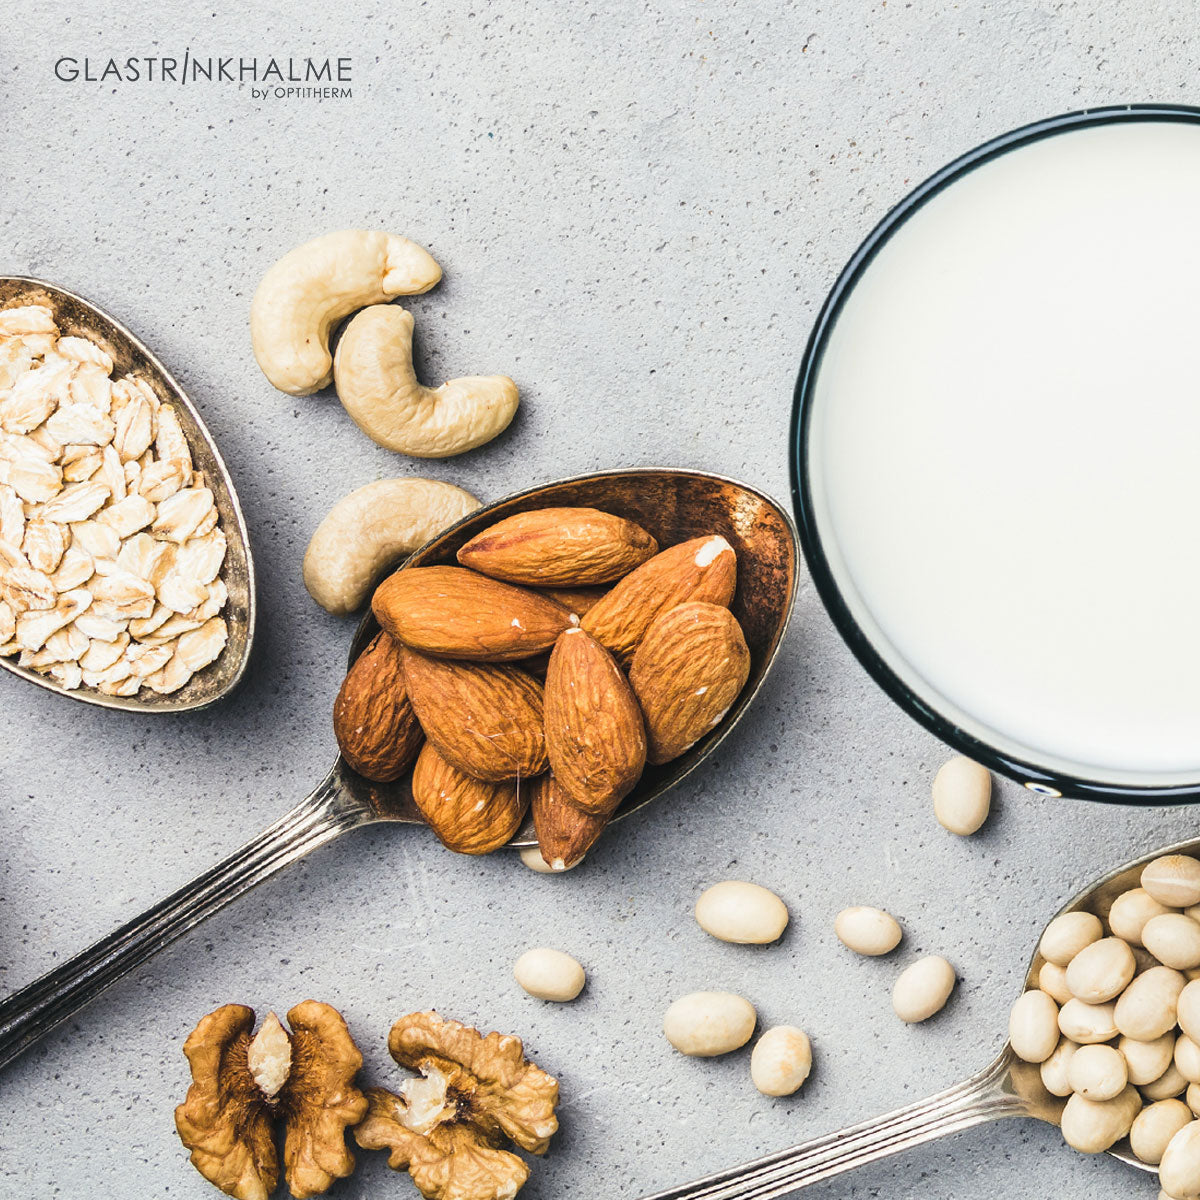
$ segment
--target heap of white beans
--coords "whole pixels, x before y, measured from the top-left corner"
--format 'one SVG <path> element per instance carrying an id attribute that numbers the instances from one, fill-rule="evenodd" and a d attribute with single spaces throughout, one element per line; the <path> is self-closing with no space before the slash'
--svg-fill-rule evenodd
<path id="1" fill-rule="evenodd" d="M 1139 886 L 1116 897 L 1105 921 L 1088 912 L 1070 912 L 1051 921 L 1041 940 L 1038 986 L 1024 993 L 1011 1008 L 1009 1034 L 1014 1053 L 1026 1062 L 1039 1064 L 1043 1084 L 1052 1095 L 1067 1098 L 1061 1121 L 1063 1137 L 1076 1150 L 1098 1154 L 1128 1135 L 1134 1155 L 1158 1169 L 1165 1200 L 1196 1200 L 1200 1195 L 1200 957 L 1200 860 L 1175 854 L 1152 861 L 1143 870 Z"/>

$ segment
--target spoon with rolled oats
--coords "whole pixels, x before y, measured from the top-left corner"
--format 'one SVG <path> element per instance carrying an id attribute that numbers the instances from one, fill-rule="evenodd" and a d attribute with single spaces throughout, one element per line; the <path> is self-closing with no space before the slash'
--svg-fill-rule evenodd
<path id="1" fill-rule="evenodd" d="M 245 671 L 253 635 L 254 575 L 245 526 L 229 474 L 199 416 L 176 382 L 143 344 L 118 322 L 78 296 L 40 280 L 0 276 L 0 665 L 33 682 L 93 704 L 141 711 L 178 712 L 209 706 L 233 688 Z"/>

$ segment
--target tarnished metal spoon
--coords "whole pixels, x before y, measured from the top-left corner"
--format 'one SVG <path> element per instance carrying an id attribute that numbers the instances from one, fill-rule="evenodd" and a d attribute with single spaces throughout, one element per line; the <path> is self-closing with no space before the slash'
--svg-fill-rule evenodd
<path id="1" fill-rule="evenodd" d="M 200 415 L 177 382 L 151 351 L 119 321 L 81 297 L 56 285 L 26 276 L 0 276 L 0 309 L 29 304 L 49 306 L 63 335 L 83 336 L 101 345 L 114 360 L 113 376 L 133 375 L 147 382 L 162 401 L 173 404 L 196 466 L 202 470 L 212 492 L 229 549 L 221 573 L 230 595 L 222 614 L 228 626 L 228 641 L 219 658 L 172 695 L 157 695 L 145 689 L 133 697 L 111 696 L 87 687 L 67 690 L 51 677 L 18 665 L 15 658 L 0 658 L 0 667 L 43 688 L 96 706 L 140 712 L 177 713 L 209 707 L 229 693 L 244 676 L 252 647 L 255 619 L 255 575 L 246 525 L 228 470 Z"/>
<path id="2" fill-rule="evenodd" d="M 1007 1044 L 996 1059 L 983 1070 L 968 1079 L 929 1098 L 859 1124 L 647 1197 L 643 1200 L 769 1200 L 792 1193 L 889 1156 L 985 1122 L 1010 1117 L 1029 1117 L 1059 1126 L 1066 1101 L 1050 1094 L 1042 1084 L 1039 1067 L 1019 1061 Z M 1138 886 L 1142 869 L 1151 860 L 1166 854 L 1200 854 L 1200 839 L 1159 849 L 1100 878 L 1066 904 L 1060 912 L 1087 911 L 1105 920 L 1115 898 L 1123 892 Z M 1133 1167 L 1153 1174 L 1157 1170 L 1134 1157 L 1126 1138 L 1107 1152 Z M 1026 989 L 1034 987 L 1045 960 L 1035 950 L 1026 978 Z"/>
<path id="3" fill-rule="evenodd" d="M 613 819 L 619 820 L 664 794 L 710 756 L 745 713 L 773 663 L 790 619 L 796 586 L 797 536 L 789 515 L 776 502 L 747 485 L 700 472 L 646 468 L 595 474 L 537 487 L 479 509 L 414 553 L 407 567 L 454 562 L 457 549 L 489 524 L 518 512 L 553 506 L 593 506 L 636 521 L 667 546 L 701 535 L 722 534 L 738 555 L 738 586 L 731 608 L 743 627 L 752 663 L 747 684 L 723 721 L 679 759 L 660 767 L 649 766 Z M 355 773 L 340 756 L 328 774 L 300 805 L 215 867 L 64 964 L 0 1002 L 0 1067 L 6 1064 L 99 993 L 201 921 L 283 867 L 350 829 L 380 822 L 422 823 L 407 778 L 390 784 L 371 783 Z M 350 657 L 351 663 L 378 628 L 369 613 L 356 632 Z M 535 843 L 531 823 L 509 844 L 516 847 Z M 431 851 L 447 853 L 431 841 Z"/>

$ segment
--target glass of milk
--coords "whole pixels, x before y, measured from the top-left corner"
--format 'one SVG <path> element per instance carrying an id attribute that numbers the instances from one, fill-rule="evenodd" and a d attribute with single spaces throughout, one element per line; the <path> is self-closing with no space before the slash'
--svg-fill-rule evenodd
<path id="1" fill-rule="evenodd" d="M 922 185 L 886 218 L 849 262 L 818 319 L 797 384 L 793 445 L 794 488 L 802 538 L 815 582 L 840 631 L 868 670 L 913 716 L 963 752 L 1046 793 L 1149 803 L 1200 797 L 1200 110 L 1148 105 L 1071 114 L 1014 132 L 967 155 Z"/>

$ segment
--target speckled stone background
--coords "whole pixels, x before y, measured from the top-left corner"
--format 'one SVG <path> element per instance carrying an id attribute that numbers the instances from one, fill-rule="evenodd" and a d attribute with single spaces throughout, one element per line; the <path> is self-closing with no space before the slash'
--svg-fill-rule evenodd
<path id="1" fill-rule="evenodd" d="M 815 311 L 841 264 L 888 206 L 946 160 L 988 137 L 1043 115 L 1112 101 L 1195 101 L 1199 35 L 1191 2 L 879 2 L 431 0 L 425 3 L 22 3 L 7 12 L 0 35 L 0 271 L 33 273 L 75 288 L 124 320 L 164 357 L 208 420 L 238 484 L 260 568 L 259 644 L 247 683 L 233 699 L 203 716 L 155 720 L 88 709 L 0 677 L 0 991 L 24 984 L 225 855 L 304 796 L 334 756 L 329 715 L 353 624 L 318 611 L 300 582 L 301 551 L 322 513 L 347 490 L 382 476 L 430 473 L 493 499 L 535 481 L 624 464 L 675 464 L 730 473 L 787 496 L 785 440 L 794 374 Z M 563 1081 L 562 1133 L 524 1193 L 533 1200 L 639 1195 L 907 1103 L 983 1066 L 1003 1042 L 1004 1017 L 1043 919 L 1088 878 L 1125 858 L 1200 830 L 1200 815 L 1181 808 L 1142 812 L 1043 800 L 1003 783 L 987 830 L 963 841 L 934 824 L 927 791 L 945 750 L 884 699 L 847 652 L 806 582 L 782 659 L 751 716 L 704 772 L 612 832 L 582 868 L 561 879 L 531 875 L 510 855 L 459 859 L 405 826 L 357 832 L 278 876 L 107 993 L 0 1077 L 0 1196 L 85 1198 L 216 1195 L 187 1164 L 171 1120 L 189 1078 L 179 1046 L 199 1016 L 227 1000 L 280 1010 L 309 995 L 341 1007 L 365 1052 L 367 1081 L 395 1081 L 384 1038 L 395 1017 L 423 1007 L 524 1036 L 530 1053 Z M 519 381 L 524 403 L 512 429 L 481 452 L 420 465 L 371 445 L 329 395 L 292 400 L 266 384 L 250 355 L 246 307 L 263 269 L 300 240 L 347 225 L 395 229 L 427 245 L 445 266 L 445 283 L 414 302 L 425 376 L 504 370 Z M 1109 1159 L 1076 1156 L 1049 1127 L 1012 1122 L 978 1129 L 817 1188 L 813 1196 L 904 1200 L 1153 1196 L 1152 1182 Z M 660 1035 L 661 1013 L 675 996 L 704 986 L 738 989 L 757 1004 L 763 1023 L 798 1022 L 815 1041 L 815 1072 L 800 1096 L 770 1101 L 752 1089 L 747 1051 L 705 1062 L 678 1057 Z M 54 60 L 184 54 L 352 58 L 352 99 L 256 101 L 248 85 L 57 82 Z M 782 945 L 754 950 L 711 941 L 689 916 L 699 890 L 730 875 L 778 889 L 794 915 Z M 927 1025 L 905 1028 L 890 1013 L 895 973 L 925 951 L 947 954 L 963 979 L 950 1007 Z M 574 952 L 589 968 L 588 991 L 571 1007 L 534 1002 L 510 978 L 518 952 L 545 942 Z M 832 915 L 856 902 L 887 904 L 906 925 L 903 949 L 884 961 L 857 960 L 834 941 Z M 359 1171 L 335 1197 L 413 1196 L 378 1154 L 362 1154 Z"/>

